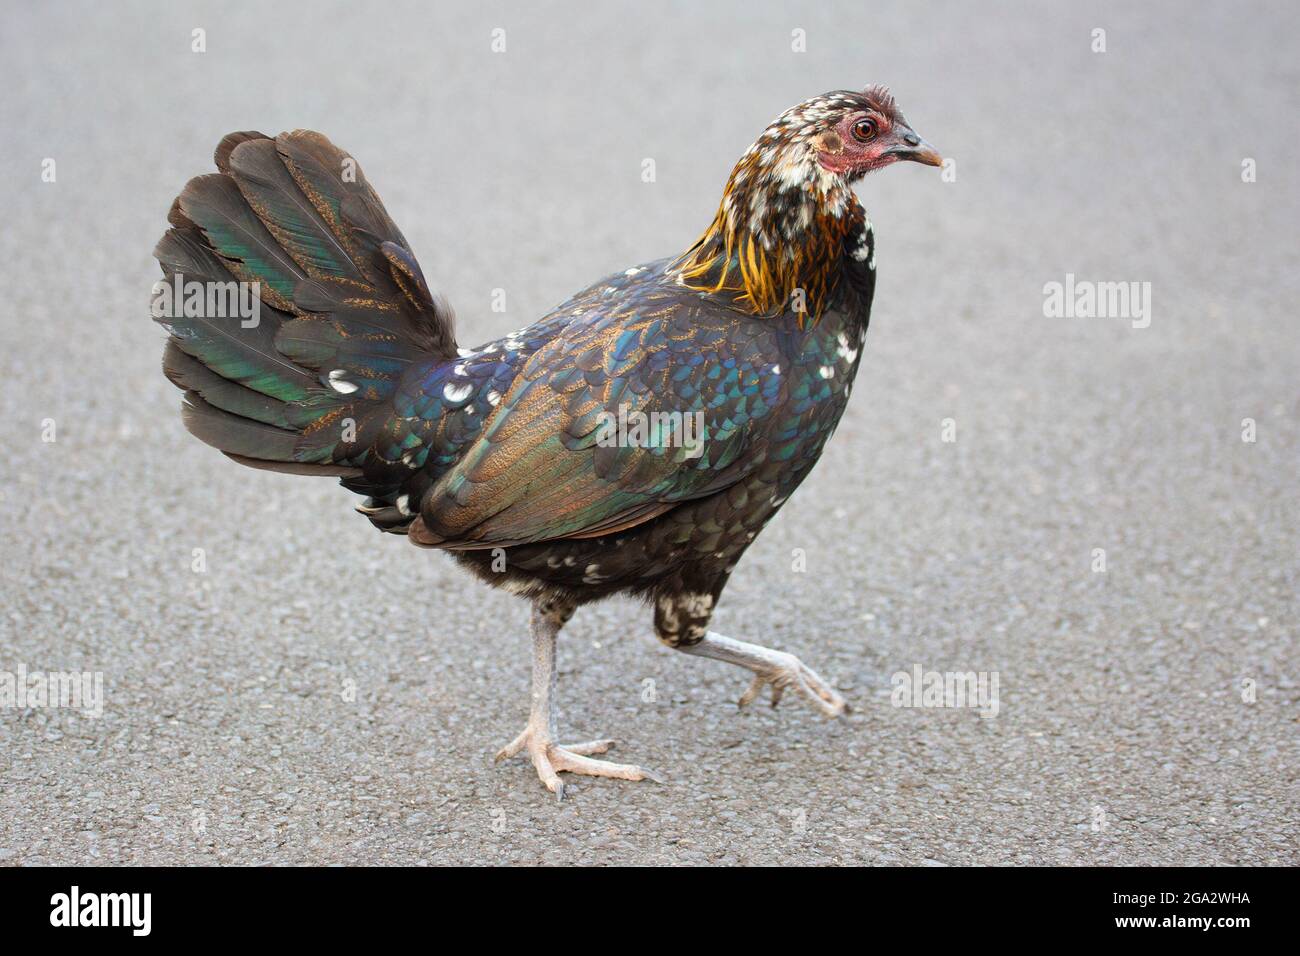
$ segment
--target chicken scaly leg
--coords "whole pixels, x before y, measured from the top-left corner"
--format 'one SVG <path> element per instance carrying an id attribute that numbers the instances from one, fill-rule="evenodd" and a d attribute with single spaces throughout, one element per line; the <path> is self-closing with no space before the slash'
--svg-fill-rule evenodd
<path id="1" fill-rule="evenodd" d="M 792 688 L 804 695 L 827 716 L 834 717 L 850 712 L 848 704 L 824 679 L 793 654 L 730 638 L 708 629 L 715 602 L 722 586 L 720 582 L 712 593 L 695 593 L 684 591 L 659 597 L 655 605 L 655 628 L 658 638 L 666 645 L 684 653 L 718 660 L 745 668 L 754 674 L 752 682 L 738 702 L 743 707 L 754 701 L 765 685 L 772 685 L 771 699 L 773 707 L 779 703 L 786 689 Z"/>
<path id="2" fill-rule="evenodd" d="M 849 707 L 842 697 L 819 675 L 792 654 L 737 640 L 709 631 L 697 643 L 677 646 L 682 652 L 723 661 L 748 669 L 755 675 L 750 685 L 738 702 L 742 708 L 755 700 L 763 686 L 770 684 L 772 706 L 777 706 L 787 688 L 794 688 L 803 694 L 827 716 L 834 717 L 849 712 Z"/>
<path id="3" fill-rule="evenodd" d="M 531 620 L 533 664 L 530 718 L 524 730 L 509 744 L 497 753 L 496 761 L 507 759 L 526 749 L 543 784 L 559 799 L 563 799 L 565 786 L 557 774 L 564 772 L 629 780 L 659 780 L 654 774 L 638 766 L 592 759 L 590 755 L 604 753 L 614 745 L 616 741 L 606 739 L 566 745 L 555 744 L 556 641 L 558 633 L 575 609 L 571 603 L 556 598 L 538 598 L 533 605 Z"/>

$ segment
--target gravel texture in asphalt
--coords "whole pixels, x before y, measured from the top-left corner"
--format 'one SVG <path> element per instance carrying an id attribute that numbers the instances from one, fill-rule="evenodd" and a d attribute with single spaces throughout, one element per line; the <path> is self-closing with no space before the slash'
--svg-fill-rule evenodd
<path id="1" fill-rule="evenodd" d="M 1087 5 L 745 4 L 443 5 L 6 5 L 0 15 L 0 269 L 2 285 L 0 672 L 102 672 L 103 715 L 45 706 L 0 707 L 0 864 L 127 863 L 1293 864 L 1297 863 L 1297 329 L 1296 9 L 1290 4 Z M 337 483 L 241 469 L 186 433 L 159 362 L 164 335 L 147 317 L 156 243 L 173 197 L 228 130 L 318 128 L 359 159 L 435 285 L 458 307 L 460 343 L 471 346 L 525 324 L 599 276 L 685 248 L 712 217 L 729 168 L 775 115 L 802 98 L 868 82 L 889 83 L 913 126 L 955 161 L 955 178 L 913 165 L 872 175 L 858 189 L 877 229 L 880 287 L 852 404 L 817 469 L 737 567 L 714 622 L 720 632 L 798 653 L 852 701 L 852 716 L 829 723 L 798 701 L 737 711 L 746 674 L 659 646 L 646 608 L 618 600 L 582 609 L 560 637 L 562 734 L 619 738 L 614 756 L 659 770 L 662 785 L 576 778 L 558 805 L 525 762 L 491 763 L 526 717 L 530 658 L 524 602 L 478 584 L 445 557 L 375 532 Z M 1048 318 L 1044 285 L 1075 280 L 1150 283 L 1145 318 Z M 914 669 L 997 676 L 998 710 L 894 706 L 894 675 Z"/>

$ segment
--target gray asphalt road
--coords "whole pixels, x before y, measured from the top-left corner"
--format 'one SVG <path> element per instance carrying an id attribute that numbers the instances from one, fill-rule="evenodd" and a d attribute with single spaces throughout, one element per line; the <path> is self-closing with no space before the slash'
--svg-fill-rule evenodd
<path id="1" fill-rule="evenodd" d="M 1296 15 L 1291 5 L 997 5 L 852 4 L 673 6 L 638 3 L 593 9 L 397 6 L 388 13 L 213 5 L 6 5 L 0 16 L 0 271 L 3 282 L 0 670 L 103 672 L 103 716 L 47 707 L 0 707 L 0 863 L 489 863 L 1296 864 L 1297 302 Z M 617 736 L 621 755 L 663 772 L 664 785 L 576 779 L 558 806 L 522 761 L 493 767 L 490 755 L 521 728 L 527 705 L 526 606 L 469 580 L 445 558 L 376 534 L 334 483 L 243 470 L 186 434 L 158 364 L 163 335 L 147 318 L 153 248 L 172 198 L 229 129 L 320 128 L 360 159 L 433 280 L 457 305 L 464 345 L 522 326 L 597 276 L 684 248 L 710 219 L 729 167 L 776 113 L 809 95 L 869 82 L 891 83 L 912 124 L 956 161 L 955 182 L 919 166 L 886 170 L 859 189 L 879 235 L 877 305 L 853 402 L 820 466 L 738 567 L 714 624 L 725 633 L 794 651 L 832 680 L 857 709 L 833 725 L 798 704 L 737 712 L 743 674 L 658 647 L 645 609 L 618 601 L 582 610 L 561 637 L 562 730 L 576 738 Z M 1043 286 L 1070 273 L 1082 280 L 1150 282 L 1150 320 L 1045 317 Z M 922 670 L 997 673 L 1000 710 L 893 707 L 892 675 Z M 507 313 L 489 310 L 493 289 L 506 289 Z M 191 52 L 192 29 L 206 29 L 206 53 Z M 490 52 L 495 27 L 505 28 L 506 52 Z"/>

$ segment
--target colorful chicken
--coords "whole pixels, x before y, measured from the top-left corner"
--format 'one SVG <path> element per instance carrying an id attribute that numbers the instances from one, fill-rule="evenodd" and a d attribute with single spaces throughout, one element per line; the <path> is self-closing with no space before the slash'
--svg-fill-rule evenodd
<path id="1" fill-rule="evenodd" d="M 652 606 L 658 639 L 681 652 L 737 664 L 755 675 L 741 705 L 771 684 L 773 704 L 790 688 L 832 717 L 847 709 L 836 690 L 794 656 L 710 632 L 709 619 L 741 555 L 813 468 L 844 410 L 860 358 L 875 283 L 874 236 L 851 185 L 867 173 L 904 159 L 939 166 L 940 155 L 911 129 L 885 89 L 823 94 L 783 113 L 734 166 L 713 223 L 685 253 L 627 269 L 589 287 L 528 328 L 471 349 L 457 348 L 449 306 L 429 288 L 411 250 L 354 160 L 316 132 L 230 134 L 215 151 L 218 172 L 191 180 L 171 208 L 170 229 L 155 250 L 171 288 L 256 289 L 257 316 L 219 315 L 211 297 L 174 296 L 158 318 L 170 331 L 164 373 L 185 392 L 184 421 L 192 433 L 243 464 L 286 473 L 335 476 L 366 500 L 359 508 L 376 526 L 422 546 L 447 550 L 482 579 L 532 601 L 533 675 L 531 712 L 525 730 L 497 756 L 527 752 L 546 788 L 562 796 L 561 772 L 637 780 L 652 776 L 642 768 L 595 759 L 612 741 L 559 745 L 553 717 L 556 635 L 578 606 L 619 592 L 641 596 Z"/>

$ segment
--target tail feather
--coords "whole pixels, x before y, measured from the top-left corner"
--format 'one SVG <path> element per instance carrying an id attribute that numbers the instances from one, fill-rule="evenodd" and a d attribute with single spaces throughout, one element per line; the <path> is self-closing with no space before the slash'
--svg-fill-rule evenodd
<path id="1" fill-rule="evenodd" d="M 318 280 L 329 280 L 350 285 L 352 294 L 364 294 L 372 290 L 372 280 L 365 275 L 344 246 L 342 240 L 321 218 L 315 207 L 298 187 L 276 148 L 276 143 L 268 138 L 241 142 L 231 153 L 229 159 L 230 174 L 249 208 L 265 226 L 282 250 L 288 253 L 303 272 Z"/>
<path id="2" fill-rule="evenodd" d="M 237 462 L 256 468 L 284 473 L 352 478 L 362 475 L 362 469 L 351 466 L 336 465 L 325 461 L 303 461 L 292 447 L 296 437 L 294 432 L 263 424 L 237 414 L 232 414 L 207 402 L 196 392 L 188 392 L 182 405 L 182 419 L 188 430 L 205 443 L 217 448 Z"/>
<path id="3" fill-rule="evenodd" d="M 176 340 L 171 340 L 164 349 L 163 372 L 171 382 L 183 390 L 196 393 L 211 405 L 235 415 L 282 429 L 293 430 L 295 426 L 290 417 L 290 411 L 294 406 L 222 376 L 184 351 Z"/>
<path id="4" fill-rule="evenodd" d="M 295 432 L 236 415 L 211 405 L 196 392 L 187 393 L 182 409 L 183 420 L 188 430 L 202 441 L 223 451 L 251 458 L 275 461 L 295 461 L 297 436 Z"/>
<path id="5" fill-rule="evenodd" d="M 230 173 L 230 157 L 235 148 L 244 142 L 252 140 L 268 140 L 272 138 L 258 131 L 238 131 L 227 134 L 219 143 L 214 152 L 214 162 L 220 172 L 225 173 Z"/>
<path id="6" fill-rule="evenodd" d="M 277 147 L 299 188 L 338 235 L 347 235 L 361 254 L 363 263 L 375 263 L 379 245 L 388 240 L 405 249 L 409 249 L 409 245 L 354 160 L 319 133 L 307 129 L 280 134 L 276 139 Z"/>
<path id="7" fill-rule="evenodd" d="M 173 303 L 170 314 L 157 317 L 173 336 L 169 343 L 205 365 L 218 375 L 284 402 L 306 400 L 319 385 L 316 376 L 290 361 L 276 349 L 275 340 L 285 314 L 263 306 L 256 317 L 256 325 L 236 317 L 208 315 L 206 298 L 200 306 L 186 309 L 183 302 Z M 160 242 L 155 252 L 169 279 L 177 275 L 203 289 L 214 283 L 234 282 L 234 277 L 221 260 L 202 244 L 202 234 L 197 231 L 172 229 Z"/>
<path id="8" fill-rule="evenodd" d="M 243 464 L 285 472 L 340 475 L 354 489 L 366 491 L 371 444 L 392 427 L 391 399 L 410 364 L 455 357 L 451 310 L 428 286 L 404 239 L 354 161 L 318 133 L 299 131 L 273 138 L 246 130 L 224 137 L 213 156 L 220 172 L 191 179 L 173 205 L 168 218 L 172 226 L 154 251 L 166 277 L 191 283 L 256 283 L 261 304 L 256 321 L 210 314 L 203 305 L 177 307 L 158 319 L 172 334 L 164 353 L 164 372 L 186 394 L 182 417 L 189 431 Z M 392 462 L 374 463 L 391 483 Z"/>
<path id="9" fill-rule="evenodd" d="M 306 273 L 278 243 L 245 199 L 234 180 L 226 174 L 216 173 L 196 177 L 187 184 L 179 198 L 180 213 L 201 230 L 209 246 L 224 259 L 230 272 L 243 281 L 259 283 L 261 298 L 282 311 L 293 312 L 293 289 L 307 278 Z"/>

